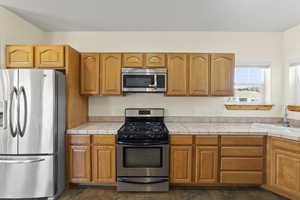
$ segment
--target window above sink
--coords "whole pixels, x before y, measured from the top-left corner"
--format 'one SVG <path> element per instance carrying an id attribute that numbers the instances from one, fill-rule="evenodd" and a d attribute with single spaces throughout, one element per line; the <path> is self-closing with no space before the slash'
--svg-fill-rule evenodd
<path id="1" fill-rule="evenodd" d="M 234 97 L 230 97 L 225 105 L 228 110 L 269 110 L 273 107 L 270 104 L 271 99 L 270 86 L 271 75 L 270 70 L 270 64 L 253 64 L 249 65 L 237 65 L 235 69 L 234 90 Z"/>

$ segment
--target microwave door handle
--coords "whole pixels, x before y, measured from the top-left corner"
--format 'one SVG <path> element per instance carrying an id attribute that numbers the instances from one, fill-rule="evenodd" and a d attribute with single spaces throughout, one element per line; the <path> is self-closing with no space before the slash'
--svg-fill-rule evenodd
<path id="1" fill-rule="evenodd" d="M 154 77 L 154 87 L 157 88 L 157 74 L 155 74 Z"/>
<path id="2" fill-rule="evenodd" d="M 149 84 L 149 87 L 153 88 L 157 88 L 157 74 L 154 74 L 154 83 L 153 84 Z"/>

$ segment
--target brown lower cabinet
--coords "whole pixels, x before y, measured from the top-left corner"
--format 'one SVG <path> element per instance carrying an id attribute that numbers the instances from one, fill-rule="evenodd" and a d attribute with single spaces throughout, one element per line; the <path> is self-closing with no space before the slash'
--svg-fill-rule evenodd
<path id="1" fill-rule="evenodd" d="M 264 183 L 265 169 L 265 158 L 264 154 L 265 150 L 265 136 L 236 136 L 200 135 L 172 135 L 170 138 L 171 147 L 170 162 L 170 171 L 171 183 L 180 185 L 184 184 L 191 185 L 261 185 Z"/>
<path id="2" fill-rule="evenodd" d="M 272 137 L 268 137 L 267 150 L 266 148 L 266 136 L 202 135 L 170 135 L 170 179 L 172 184 L 181 185 L 261 185 L 265 188 L 285 196 L 291 199 L 300 199 L 300 142 Z M 68 165 L 69 183 L 75 183 L 116 184 L 116 162 L 115 135 L 108 135 L 68 135 Z M 267 160 L 265 156 L 267 153 Z"/>
<path id="3" fill-rule="evenodd" d="M 69 164 L 68 168 L 69 174 L 69 182 L 74 183 L 86 183 L 109 184 L 116 184 L 116 168 L 115 135 L 68 135 L 69 147 L 68 158 L 69 156 Z"/>
<path id="4" fill-rule="evenodd" d="M 268 163 L 267 161 L 268 174 L 267 183 L 266 187 L 276 193 L 286 196 L 291 199 L 300 199 L 300 142 L 298 142 L 286 139 L 282 139 L 273 137 L 269 137 L 268 142 Z"/>
<path id="5" fill-rule="evenodd" d="M 233 184 L 256 185 L 261 185 L 264 183 L 265 169 L 265 136 L 236 136 L 234 135 L 230 136 L 221 136 L 221 140 L 220 146 L 221 150 L 220 163 L 221 163 L 220 170 L 220 184 Z"/>
<path id="6" fill-rule="evenodd" d="M 195 177 L 194 182 L 198 184 L 211 184 L 218 183 L 218 154 L 218 146 L 196 146 L 195 159 Z"/>
<path id="7" fill-rule="evenodd" d="M 171 146 L 171 168 L 170 173 L 171 179 L 171 183 L 191 183 L 192 181 L 192 164 L 193 160 L 192 156 L 193 152 L 193 147 L 191 146 L 177 146 L 173 145 L 175 146 Z"/>
<path id="8" fill-rule="evenodd" d="M 218 136 L 203 136 L 181 135 L 173 135 L 170 140 L 171 146 L 170 163 L 171 161 L 170 170 L 171 183 L 176 184 L 211 184 L 218 183 Z"/>
<path id="9" fill-rule="evenodd" d="M 89 183 L 91 180 L 91 172 L 90 174 L 91 169 L 91 165 L 90 160 L 91 160 L 90 153 L 91 153 L 89 145 L 70 145 L 69 148 L 69 177 L 70 182 L 75 183 Z"/>

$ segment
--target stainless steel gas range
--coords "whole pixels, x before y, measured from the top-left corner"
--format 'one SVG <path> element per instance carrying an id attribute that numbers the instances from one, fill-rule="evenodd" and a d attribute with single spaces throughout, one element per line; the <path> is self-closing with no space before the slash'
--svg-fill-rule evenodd
<path id="1" fill-rule="evenodd" d="M 125 110 L 125 124 L 118 130 L 117 151 L 117 191 L 154 191 L 161 192 L 169 190 L 169 147 L 168 130 L 164 123 L 164 109 L 156 108 L 130 108 Z"/>

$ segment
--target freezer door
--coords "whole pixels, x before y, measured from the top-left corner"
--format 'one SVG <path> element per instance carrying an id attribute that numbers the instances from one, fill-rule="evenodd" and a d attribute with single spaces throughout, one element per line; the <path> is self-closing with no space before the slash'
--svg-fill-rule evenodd
<path id="1" fill-rule="evenodd" d="M 0 70 L 0 154 L 17 154 L 18 146 L 17 124 L 18 108 L 17 92 L 18 86 L 18 70 Z"/>
<path id="2" fill-rule="evenodd" d="M 54 164 L 55 156 L 0 156 L 0 198 L 34 198 L 47 197 L 54 196 L 55 192 Z"/>
<path id="3" fill-rule="evenodd" d="M 56 113 L 55 86 L 55 70 L 29 70 L 24 69 L 19 71 L 19 121 L 18 126 L 20 131 L 19 138 L 19 154 L 51 154 L 55 152 L 54 143 L 56 137 L 57 121 Z"/>

